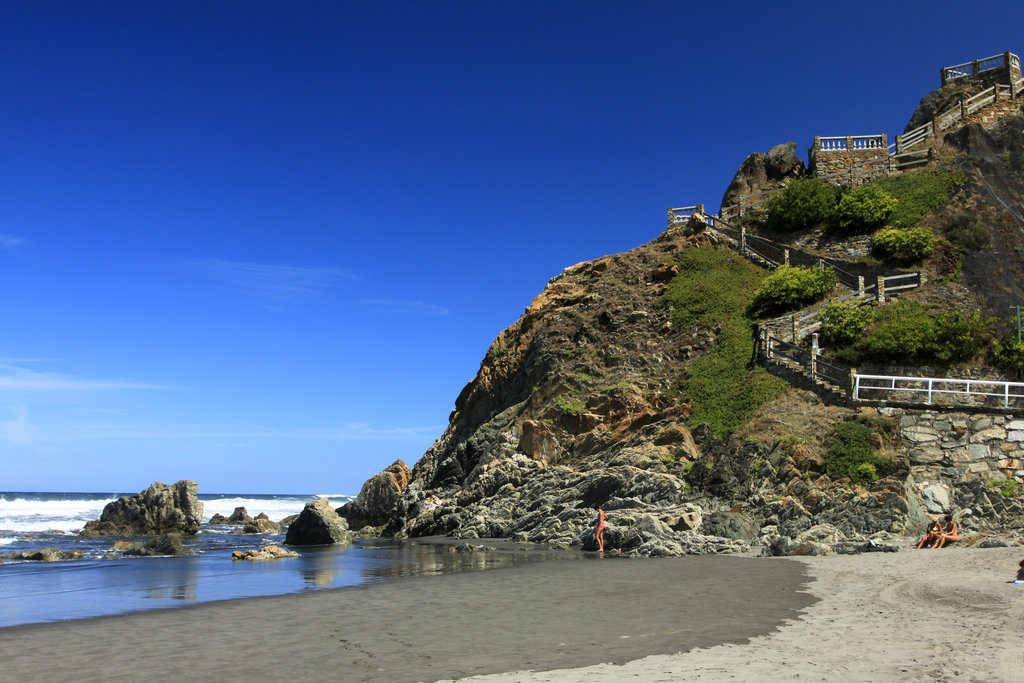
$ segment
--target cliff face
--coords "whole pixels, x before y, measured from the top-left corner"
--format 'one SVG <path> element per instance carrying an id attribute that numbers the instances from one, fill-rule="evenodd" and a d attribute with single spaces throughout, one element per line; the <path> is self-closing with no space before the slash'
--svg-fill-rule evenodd
<path id="1" fill-rule="evenodd" d="M 915 533 L 926 515 L 971 507 L 976 513 L 965 524 L 990 532 L 1019 527 L 1024 511 L 1021 501 L 994 492 L 970 459 L 975 450 L 1004 451 L 995 438 L 985 419 L 961 415 L 950 418 L 824 404 L 816 394 L 793 388 L 769 403 L 728 440 L 711 439 L 707 425 L 689 427 L 691 406 L 677 398 L 672 388 L 692 363 L 711 352 L 722 326 L 675 329 L 662 295 L 677 273 L 676 258 L 684 250 L 713 244 L 710 235 L 679 226 L 630 251 L 578 264 L 552 279 L 516 322 L 500 334 L 485 355 L 477 375 L 459 394 L 447 430 L 416 464 L 410 476 L 399 463 L 367 483 L 357 500 L 339 512 L 355 527 L 401 537 L 440 534 L 466 538 L 500 537 L 593 549 L 597 506 L 608 512 L 605 547 L 628 554 L 657 555 L 735 551 L 759 542 L 772 554 L 825 551 L 821 543 L 862 542 L 886 533 Z M 965 254 L 956 299 L 962 304 L 1005 319 L 1012 305 L 1024 304 L 1024 120 L 1017 111 L 985 126 L 970 124 L 934 143 L 937 158 L 944 167 L 962 171 L 967 179 L 947 205 L 932 212 L 923 223 L 943 236 L 957 213 L 972 212 L 986 228 L 992 242 Z M 886 477 L 864 486 L 827 475 L 823 454 L 838 424 L 851 421 L 871 426 L 890 463 Z M 956 94 L 947 88 L 923 99 L 918 118 Z M 918 442 L 933 434 L 942 447 L 924 448 Z M 952 285 L 943 285 L 935 296 L 949 298 Z M 997 431 L 1016 427 L 997 416 Z"/>

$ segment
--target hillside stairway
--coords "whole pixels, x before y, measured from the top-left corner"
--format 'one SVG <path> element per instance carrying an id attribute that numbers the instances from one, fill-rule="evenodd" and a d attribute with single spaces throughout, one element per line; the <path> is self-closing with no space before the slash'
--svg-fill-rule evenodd
<path id="1" fill-rule="evenodd" d="M 816 136 L 809 152 L 809 162 L 817 178 L 855 185 L 873 176 L 894 174 L 927 165 L 935 159 L 934 144 L 943 132 L 976 122 L 986 122 L 994 112 L 1011 109 L 1015 102 L 1024 96 L 1024 78 L 1021 74 L 1021 59 L 1010 51 L 997 55 L 941 69 L 943 85 L 962 78 L 979 77 L 1003 80 L 948 109 L 932 116 L 931 120 L 916 128 L 896 136 L 895 142 L 890 144 L 885 134 L 833 136 Z M 721 207 L 720 216 L 738 217 L 764 204 L 782 187 L 740 197 L 737 204 Z"/>

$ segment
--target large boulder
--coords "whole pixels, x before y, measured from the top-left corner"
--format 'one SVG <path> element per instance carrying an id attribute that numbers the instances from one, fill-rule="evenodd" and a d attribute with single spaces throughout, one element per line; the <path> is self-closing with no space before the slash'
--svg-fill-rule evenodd
<path id="1" fill-rule="evenodd" d="M 235 550 L 231 556 L 233 561 L 263 561 L 291 557 L 298 557 L 299 553 L 287 550 L 275 545 L 271 545 L 258 549 L 253 549 L 245 551 Z"/>
<path id="2" fill-rule="evenodd" d="M 295 521 L 289 526 L 284 543 L 288 545 L 317 545 L 346 544 L 350 543 L 354 537 L 354 532 L 350 531 L 345 519 L 339 516 L 335 510 L 331 507 L 327 498 L 322 498 L 307 503 L 303 510 Z"/>
<path id="3" fill-rule="evenodd" d="M 747 157 L 740 166 L 725 193 L 721 203 L 723 207 L 734 206 L 742 198 L 776 188 L 786 179 L 806 174 L 805 163 L 795 154 L 796 142 L 787 142 L 773 147 L 766 153 L 756 152 Z"/>
<path id="4" fill-rule="evenodd" d="M 263 534 L 280 533 L 282 529 L 280 524 L 272 521 L 265 513 L 260 513 L 257 517 L 248 522 L 243 526 L 242 533 L 251 534 Z"/>
<path id="5" fill-rule="evenodd" d="M 338 509 L 338 514 L 345 518 L 352 529 L 358 530 L 366 526 L 381 526 L 390 521 L 396 508 L 399 498 L 412 477 L 412 472 L 400 458 L 379 473 L 365 482 L 356 498 Z"/>
<path id="6" fill-rule="evenodd" d="M 203 503 L 198 500 L 196 481 L 182 480 L 171 486 L 156 481 L 145 491 L 130 497 L 123 497 L 106 505 L 99 520 L 88 521 L 80 535 L 86 537 L 144 534 L 154 535 L 169 534 L 195 535 L 199 530 L 203 512 Z"/>

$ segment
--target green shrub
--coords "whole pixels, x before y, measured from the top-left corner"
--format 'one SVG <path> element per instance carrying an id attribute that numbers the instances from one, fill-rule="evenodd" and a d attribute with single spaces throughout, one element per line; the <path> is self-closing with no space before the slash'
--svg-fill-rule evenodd
<path id="1" fill-rule="evenodd" d="M 679 272 L 668 285 L 662 299 L 662 304 L 670 308 L 674 327 L 681 330 L 691 328 L 695 325 L 711 327 L 727 319 L 738 310 L 742 310 L 766 275 L 763 270 L 729 250 L 712 247 L 697 247 L 683 250 L 677 260 Z"/>
<path id="2" fill-rule="evenodd" d="M 939 364 L 943 365 L 970 360 L 984 348 L 992 326 L 992 321 L 982 319 L 977 312 L 965 313 L 951 308 L 934 314 L 922 305 L 904 299 L 894 304 L 878 308 L 873 322 L 864 336 L 836 352 L 836 357 L 844 362 L 855 365 L 862 362 Z"/>
<path id="3" fill-rule="evenodd" d="M 748 322 L 740 318 L 725 325 L 715 341 L 710 353 L 694 360 L 676 386 L 681 398 L 692 400 L 692 411 L 688 424 L 692 427 L 703 422 L 708 424 L 712 435 L 720 438 L 728 435 L 744 424 L 763 404 L 780 395 L 788 385 L 754 362 L 755 352 L 754 336 Z"/>
<path id="4" fill-rule="evenodd" d="M 822 324 L 822 339 L 825 344 L 835 347 L 842 347 L 850 345 L 862 337 L 867 327 L 873 320 L 875 316 L 875 307 L 873 302 L 868 304 L 854 304 L 832 303 L 823 307 L 821 316 Z"/>
<path id="5" fill-rule="evenodd" d="M 755 342 L 751 322 L 744 315 L 745 308 L 766 275 L 764 271 L 730 251 L 713 247 L 695 247 L 684 250 L 678 260 L 679 272 L 668 285 L 661 302 L 671 309 L 673 324 L 679 331 L 698 326 L 708 329 L 720 324 L 722 328 L 708 354 L 695 359 L 673 386 L 682 399 L 692 401 L 691 427 L 706 421 L 713 436 L 724 437 L 737 429 L 764 403 L 782 393 L 788 385 L 755 363 Z"/>
<path id="6" fill-rule="evenodd" d="M 788 311 L 795 310 L 820 299 L 833 289 L 837 281 L 836 273 L 831 269 L 823 269 L 800 266 L 783 265 L 779 267 L 766 278 L 754 294 L 748 310 L 750 316 L 760 318 L 775 315 Z"/>
<path id="7" fill-rule="evenodd" d="M 855 421 L 847 421 L 837 425 L 830 438 L 828 448 L 824 456 L 826 473 L 833 478 L 848 477 L 855 482 L 865 482 L 877 480 L 880 472 L 887 471 L 888 461 L 877 454 L 872 443 L 872 431 L 870 427 Z"/>
<path id="8" fill-rule="evenodd" d="M 930 350 L 933 357 L 943 364 L 968 361 L 978 355 L 986 345 L 992 331 L 993 321 L 982 319 L 979 312 L 973 311 L 966 313 L 952 308 L 941 312 L 935 317 L 933 342 Z"/>
<path id="9" fill-rule="evenodd" d="M 814 178 L 797 178 L 790 181 L 785 189 L 773 195 L 768 203 L 766 225 L 770 230 L 787 233 L 807 230 L 824 224 L 831 220 L 835 213 L 838 190 L 828 182 Z"/>
<path id="10" fill-rule="evenodd" d="M 1019 375 L 1024 373 L 1024 342 L 1021 342 L 1014 338 L 1003 338 L 1005 339 L 995 340 L 992 344 L 992 351 L 993 361 L 996 366 L 1005 370 L 1015 371 Z"/>
<path id="11" fill-rule="evenodd" d="M 920 172 L 888 176 L 874 180 L 870 184 L 896 199 L 897 203 L 889 220 L 890 225 L 904 228 L 915 227 L 928 212 L 946 203 L 952 193 L 953 188 L 965 181 L 965 176 L 959 172 L 952 172 L 935 169 L 927 169 Z"/>
<path id="12" fill-rule="evenodd" d="M 987 247 L 991 242 L 991 235 L 988 229 L 981 223 L 976 211 L 962 210 L 955 213 L 946 229 L 946 235 L 950 242 L 964 251 L 975 251 Z"/>
<path id="13" fill-rule="evenodd" d="M 931 230 L 924 228 L 891 228 L 878 231 L 872 238 L 871 245 L 873 251 L 880 259 L 894 263 L 907 265 L 920 262 L 930 256 L 934 248 L 935 242 Z"/>
<path id="14" fill-rule="evenodd" d="M 1003 497 L 1008 498 L 1015 496 L 1018 490 L 1018 483 L 1013 479 L 994 479 L 988 481 L 988 484 L 991 488 L 998 489 Z"/>
<path id="15" fill-rule="evenodd" d="M 889 219 L 898 203 L 896 199 L 874 185 L 865 185 L 843 193 L 835 210 L 834 230 L 842 234 L 860 234 L 873 232 L 884 225 Z"/>

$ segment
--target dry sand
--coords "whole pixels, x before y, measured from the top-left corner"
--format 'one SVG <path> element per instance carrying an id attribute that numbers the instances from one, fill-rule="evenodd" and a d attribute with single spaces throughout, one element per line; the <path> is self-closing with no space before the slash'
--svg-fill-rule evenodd
<path id="1" fill-rule="evenodd" d="M 0 680 L 128 681 L 157 676 L 178 680 L 431 681 L 498 672 L 519 672 L 473 677 L 480 681 L 852 680 L 928 680 L 1024 681 L 1024 587 L 1011 584 L 1024 549 L 952 549 L 794 559 L 712 557 L 630 560 L 613 558 L 540 562 L 508 569 L 401 580 L 355 588 L 213 603 L 113 617 L 0 629 Z"/>

